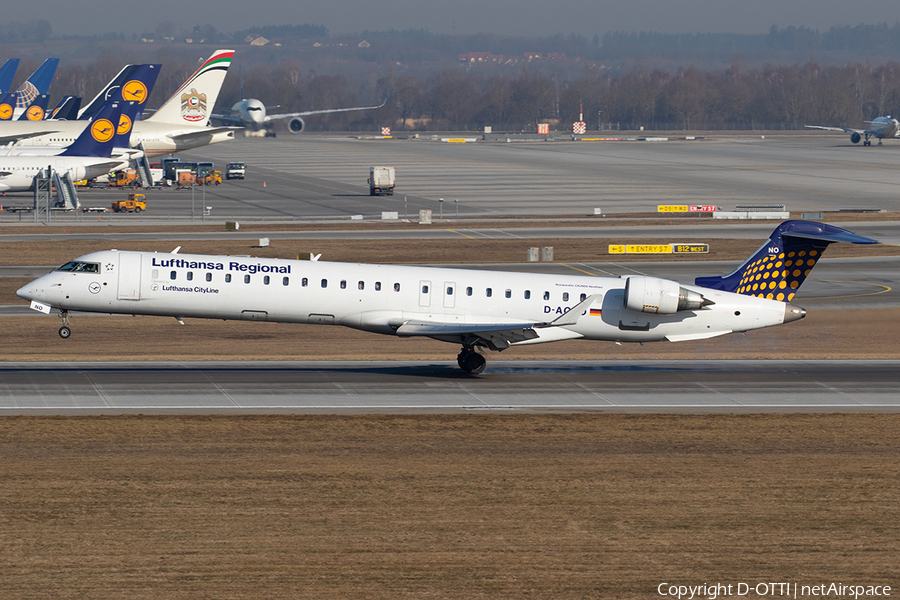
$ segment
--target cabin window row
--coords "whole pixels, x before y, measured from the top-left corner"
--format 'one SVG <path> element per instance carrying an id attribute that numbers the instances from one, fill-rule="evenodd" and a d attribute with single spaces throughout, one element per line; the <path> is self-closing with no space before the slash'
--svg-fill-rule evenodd
<path id="1" fill-rule="evenodd" d="M 366 282 L 360 279 L 357 283 L 357 290 L 366 290 Z M 502 296 L 510 300 L 513 295 L 512 289 L 505 289 Z M 561 298 L 562 302 L 567 302 L 571 299 L 569 292 L 563 292 Z M 382 291 L 382 282 L 375 281 L 373 287 L 375 291 Z M 454 293 L 454 286 L 447 286 L 445 294 L 451 297 Z M 489 287 L 485 289 L 485 297 L 493 297 L 493 288 Z M 168 277 L 173 281 L 177 280 L 177 271 L 171 270 Z M 328 279 L 323 277 L 320 281 L 321 288 L 328 288 Z M 348 285 L 347 280 L 340 280 L 338 286 L 342 289 L 347 289 Z M 303 277 L 301 281 L 301 287 L 309 287 L 309 278 Z M 531 290 L 524 290 L 523 295 L 524 299 L 529 300 L 532 296 Z M 542 297 L 544 301 L 549 301 L 551 297 L 550 291 L 544 291 Z M 188 271 L 185 276 L 187 281 L 193 281 L 194 275 L 193 271 Z M 251 275 L 245 274 L 242 281 L 246 284 L 252 283 Z M 270 285 L 272 279 L 266 274 L 263 278 L 263 285 Z M 466 296 L 474 296 L 474 288 L 470 286 L 466 288 Z M 286 276 L 282 278 L 282 286 L 289 286 L 290 278 Z M 205 277 L 206 282 L 211 282 L 213 277 L 212 272 L 206 272 Z M 420 291 L 424 294 L 428 294 L 430 287 L 425 283 Z M 232 283 L 232 274 L 225 273 L 225 283 Z M 400 283 L 394 283 L 393 288 L 395 292 L 399 292 L 401 288 Z M 587 293 L 581 293 L 578 301 L 584 301 L 587 297 Z M 154 272 L 154 279 L 159 275 Z"/>

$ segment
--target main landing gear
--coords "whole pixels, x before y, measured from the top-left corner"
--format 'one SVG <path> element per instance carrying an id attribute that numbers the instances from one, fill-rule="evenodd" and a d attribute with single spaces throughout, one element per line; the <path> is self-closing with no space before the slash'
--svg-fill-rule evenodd
<path id="1" fill-rule="evenodd" d="M 470 374 L 479 374 L 483 372 L 486 366 L 486 361 L 484 357 L 475 351 L 472 347 L 464 346 L 457 357 L 458 364 L 461 369 Z"/>
<path id="2" fill-rule="evenodd" d="M 68 339 L 71 335 L 71 330 L 69 326 L 69 318 L 68 311 L 62 310 L 59 315 L 63 322 L 63 326 L 59 329 L 58 333 L 60 337 L 64 339 Z"/>

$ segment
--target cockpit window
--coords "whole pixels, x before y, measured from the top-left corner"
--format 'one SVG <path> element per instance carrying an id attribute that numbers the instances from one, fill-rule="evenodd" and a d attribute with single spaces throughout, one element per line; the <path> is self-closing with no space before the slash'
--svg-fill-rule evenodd
<path id="1" fill-rule="evenodd" d="M 91 273 L 100 273 L 100 267 L 99 263 L 93 263 L 78 261 L 72 261 L 65 264 L 57 269 L 59 271 L 82 272 Z"/>

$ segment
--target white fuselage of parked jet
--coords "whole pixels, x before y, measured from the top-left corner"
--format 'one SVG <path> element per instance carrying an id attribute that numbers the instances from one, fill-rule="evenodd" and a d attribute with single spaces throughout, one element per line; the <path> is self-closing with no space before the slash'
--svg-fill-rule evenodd
<path id="1" fill-rule="evenodd" d="M 55 156 L 0 156 L 0 192 L 10 192 L 29 191 L 33 189 L 35 177 L 49 166 L 56 172 L 60 174 L 68 173 L 72 181 L 100 176 L 121 165 L 121 160 L 107 157 Z"/>

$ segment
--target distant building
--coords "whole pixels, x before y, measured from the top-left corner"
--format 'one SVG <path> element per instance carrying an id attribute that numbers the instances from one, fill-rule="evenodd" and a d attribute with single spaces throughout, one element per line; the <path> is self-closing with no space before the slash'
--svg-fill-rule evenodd
<path id="1" fill-rule="evenodd" d="M 367 48 L 371 47 L 371 44 L 365 40 L 362 40 L 358 45 L 359 48 Z"/>
<path id="2" fill-rule="evenodd" d="M 536 59 L 541 59 L 542 57 L 542 53 L 538 52 L 527 52 L 523 54 L 525 59 L 530 61 Z"/>
<path id="3" fill-rule="evenodd" d="M 259 36 L 251 41 L 250 44 L 252 46 L 262 46 L 267 45 L 270 41 L 267 39 L 261 36 Z"/>

